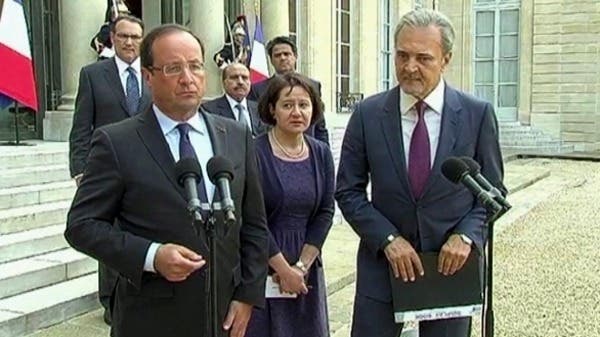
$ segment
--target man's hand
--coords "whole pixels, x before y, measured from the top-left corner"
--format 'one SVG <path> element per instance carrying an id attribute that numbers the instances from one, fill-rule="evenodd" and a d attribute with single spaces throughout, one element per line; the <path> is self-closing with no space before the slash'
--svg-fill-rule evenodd
<path id="1" fill-rule="evenodd" d="M 252 312 L 252 305 L 248 304 L 234 300 L 229 304 L 229 309 L 227 315 L 223 324 L 223 330 L 230 330 L 229 337 L 244 337 L 248 323 L 250 319 Z"/>
<path id="2" fill-rule="evenodd" d="M 416 252 L 409 242 L 400 236 L 398 236 L 390 243 L 384 249 L 385 254 L 392 268 L 395 277 L 397 278 L 401 277 L 404 282 L 415 281 L 415 275 L 417 274 L 423 277 L 424 273 L 422 264 L 420 259 Z"/>
<path id="3" fill-rule="evenodd" d="M 273 278 L 275 282 L 279 283 L 280 292 L 283 293 L 308 294 L 308 288 L 305 283 L 304 275 L 302 271 L 294 267 L 289 267 L 285 273 L 279 274 L 274 274 Z"/>
<path id="4" fill-rule="evenodd" d="M 442 247 L 438 259 L 438 272 L 439 272 L 446 276 L 452 275 L 457 271 L 461 269 L 466 261 L 471 251 L 471 246 L 463 241 L 458 234 L 452 234 Z"/>
<path id="5" fill-rule="evenodd" d="M 154 261 L 154 266 L 156 271 L 158 272 L 169 281 L 174 282 L 184 281 L 191 273 L 197 270 L 206 264 L 206 261 L 199 255 L 187 248 L 176 244 L 163 244 L 157 249 Z"/>

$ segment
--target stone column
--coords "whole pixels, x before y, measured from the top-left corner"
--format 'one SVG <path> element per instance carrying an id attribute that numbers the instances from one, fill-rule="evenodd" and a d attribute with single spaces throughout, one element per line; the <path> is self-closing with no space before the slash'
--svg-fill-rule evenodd
<path id="1" fill-rule="evenodd" d="M 190 16 L 191 20 L 190 27 L 201 39 L 205 47 L 206 81 L 207 87 L 205 99 L 210 99 L 222 94 L 222 87 L 220 77 L 220 70 L 216 65 L 213 59 L 213 55 L 222 48 L 224 41 L 224 0 L 195 0 L 190 2 Z"/>
<path id="2" fill-rule="evenodd" d="M 289 35 L 289 2 L 281 0 L 274 1 L 272 0 L 262 0 L 260 6 L 260 13 L 264 36 L 267 41 L 279 35 Z"/>
<path id="3" fill-rule="evenodd" d="M 84 1 L 62 0 L 60 4 L 60 35 L 62 90 L 62 104 L 58 107 L 58 111 L 45 111 L 43 123 L 43 140 L 66 141 L 71 127 L 75 96 L 77 91 L 80 68 L 96 59 L 96 53 L 90 48 L 89 43 L 91 39 L 97 32 L 104 20 L 106 0 L 90 0 Z"/>
<path id="4" fill-rule="evenodd" d="M 335 100 L 336 80 L 335 76 L 336 72 L 337 57 L 335 41 L 335 4 L 332 2 L 326 2 L 318 0 L 309 0 L 302 3 L 306 4 L 301 7 L 304 12 L 300 15 L 302 24 L 299 33 L 299 52 L 302 56 L 302 68 L 305 74 L 320 81 L 322 86 L 321 89 L 322 99 L 325 105 L 325 115 L 328 128 L 332 137 L 333 126 L 339 125 L 336 122 L 336 104 Z"/>
<path id="5" fill-rule="evenodd" d="M 106 1 L 102 0 L 74 1 L 70 0 L 62 0 L 60 6 L 61 55 L 63 105 L 72 107 L 77 89 L 80 69 L 85 65 L 96 59 L 96 53 L 90 48 L 89 43 L 94 34 L 97 32 L 104 20 Z"/>

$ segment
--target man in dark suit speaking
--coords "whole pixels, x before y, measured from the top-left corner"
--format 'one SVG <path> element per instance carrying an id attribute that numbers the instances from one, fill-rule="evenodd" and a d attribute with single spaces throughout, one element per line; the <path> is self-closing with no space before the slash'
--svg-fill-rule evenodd
<path id="1" fill-rule="evenodd" d="M 263 306 L 267 265 L 267 235 L 265 214 L 251 132 L 240 123 L 199 111 L 200 102 L 205 90 L 204 46 L 187 28 L 177 25 L 163 25 L 151 31 L 141 43 L 141 61 L 143 74 L 153 94 L 153 106 L 135 117 L 99 129 L 94 132 L 88 164 L 68 215 L 65 237 L 73 247 L 101 261 L 119 273 L 114 299 L 111 336 L 179 337 L 206 336 L 208 326 L 206 302 L 208 294 L 206 263 L 216 263 L 218 283 L 218 319 L 223 325 L 219 336 L 243 337 L 253 306 Z M 213 184 L 207 179 L 206 162 L 215 155 L 229 159 L 234 166 L 231 193 L 235 206 L 237 222 L 226 227 L 222 216 L 217 213 L 217 261 L 208 261 L 207 239 L 203 228 L 195 228 L 186 208 L 185 190 L 178 185 L 174 164 L 183 157 L 196 158 L 202 168 L 204 179 L 197 185 L 200 200 L 220 200 Z"/>
<path id="2" fill-rule="evenodd" d="M 486 239 L 485 211 L 466 188 L 453 184 L 442 176 L 440 166 L 449 156 L 470 156 L 482 166 L 482 173 L 494 184 L 501 185 L 503 168 L 498 139 L 497 121 L 491 105 L 452 88 L 443 81 L 442 75 L 451 58 L 455 31 L 448 19 L 440 13 L 432 10 L 414 10 L 403 16 L 395 31 L 395 68 L 399 86 L 368 98 L 358 104 L 349 121 L 343 142 L 337 181 L 336 199 L 345 218 L 361 238 L 357 260 L 357 283 L 352 328 L 352 337 L 397 337 L 403 326 L 394 320 L 388 269 L 392 269 L 395 277 L 407 282 L 414 281 L 423 274 L 423 268 L 417 252 L 439 252 L 438 271 L 444 275 L 452 275 L 463 266 L 473 247 L 480 253 Z M 420 322 L 419 337 L 467 337 L 470 327 L 470 318 Z M 371 182 L 371 195 L 369 199 L 366 189 Z"/>
<path id="3" fill-rule="evenodd" d="M 266 132 L 266 126 L 260 119 L 257 109 L 257 103 L 247 99 L 248 94 L 250 91 L 250 73 L 246 65 L 239 63 L 232 63 L 223 67 L 222 74 L 222 83 L 225 93 L 224 95 L 220 97 L 202 104 L 203 108 L 212 113 L 241 122 L 252 130 L 252 133 L 255 137 Z"/>

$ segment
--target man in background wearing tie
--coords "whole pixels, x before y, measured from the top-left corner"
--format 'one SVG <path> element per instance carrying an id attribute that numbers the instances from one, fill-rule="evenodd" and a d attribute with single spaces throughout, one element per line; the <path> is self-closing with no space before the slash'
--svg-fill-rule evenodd
<path id="1" fill-rule="evenodd" d="M 141 63 L 144 78 L 152 92 L 153 106 L 134 117 L 98 129 L 94 132 L 88 164 L 68 215 L 65 237 L 74 248 L 99 260 L 119 272 L 112 308 L 111 336 L 178 337 L 208 336 L 209 325 L 207 306 L 209 291 L 206 263 L 213 263 L 216 269 L 219 337 L 243 337 L 253 306 L 264 306 L 268 244 L 265 211 L 252 135 L 248 127 L 235 121 L 211 114 L 199 109 L 206 85 L 204 44 L 187 27 L 171 24 L 154 28 L 141 43 Z M 197 187 L 199 199 L 204 203 L 221 201 L 220 195 L 208 178 L 206 164 L 212 156 L 224 157 L 232 162 L 230 189 L 235 208 L 236 222 L 227 224 L 222 213 L 215 210 L 215 224 L 217 261 L 208 261 L 209 252 L 205 227 L 193 221 L 187 209 L 186 192 L 177 181 L 176 162 L 184 158 L 196 159 L 203 171 Z"/>
<path id="2" fill-rule="evenodd" d="M 75 105 L 72 128 L 70 134 L 70 172 L 77 185 L 79 185 L 85 169 L 93 131 L 103 125 L 114 123 L 135 115 L 139 112 L 149 108 L 151 101 L 151 95 L 141 76 L 139 53 L 139 48 L 143 35 L 143 22 L 137 18 L 125 15 L 118 17 L 112 27 L 111 36 L 116 55 L 112 58 L 90 64 L 82 68 L 79 79 L 79 85 Z M 99 300 L 105 310 L 104 319 L 106 323 L 110 325 L 110 298 L 116 282 L 116 274 L 100 263 L 99 268 Z"/>
<path id="3" fill-rule="evenodd" d="M 421 9 L 409 12 L 402 17 L 395 31 L 395 69 L 399 86 L 370 97 L 359 103 L 349 121 L 343 142 L 337 180 L 336 198 L 343 215 L 361 239 L 357 255 L 357 285 L 352 326 L 352 337 L 398 337 L 403 324 L 395 324 L 389 274 L 390 267 L 395 277 L 405 282 L 414 282 L 423 275 L 423 267 L 417 252 L 439 252 L 436 271 L 447 276 L 462 268 L 472 250 L 480 255 L 487 236 L 485 223 L 486 211 L 466 188 L 451 183 L 441 175 L 441 164 L 450 156 L 470 156 L 481 165 L 482 174 L 496 186 L 502 185 L 503 167 L 498 138 L 498 128 L 492 105 L 450 87 L 441 76 L 450 62 L 455 33 L 451 23 L 443 14 L 432 10 Z M 419 322 L 419 337 L 468 337 L 470 328 L 470 318 L 453 319 Z M 370 182 L 372 191 L 370 199 L 366 191 Z"/>
<path id="4" fill-rule="evenodd" d="M 239 121 L 249 127 L 254 137 L 258 136 L 266 131 L 266 125 L 260 119 L 257 109 L 257 103 L 247 99 L 248 94 L 250 91 L 250 73 L 248 69 L 244 64 L 238 63 L 231 63 L 223 68 L 222 75 L 222 83 L 225 93 L 224 95 L 220 97 L 202 104 L 203 108 L 210 112 L 221 116 Z"/>

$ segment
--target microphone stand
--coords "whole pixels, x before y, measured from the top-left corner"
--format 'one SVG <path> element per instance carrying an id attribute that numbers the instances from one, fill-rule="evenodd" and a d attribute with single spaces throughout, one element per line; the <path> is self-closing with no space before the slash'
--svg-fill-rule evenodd
<path id="1" fill-rule="evenodd" d="M 495 221 L 505 214 L 511 207 L 508 203 L 506 206 L 501 206 L 500 210 L 495 210 L 487 208 L 488 213 L 488 217 L 487 221 L 488 225 L 488 230 L 487 251 L 485 260 L 486 270 L 485 269 L 486 290 L 484 296 L 484 300 L 485 312 L 482 321 L 484 328 L 481 333 L 485 337 L 494 337 L 494 326 L 493 297 L 493 256 L 494 234 L 494 227 Z"/>
<path id="2" fill-rule="evenodd" d="M 200 208 L 204 211 L 207 211 L 209 217 L 204 221 L 205 231 L 207 236 L 209 249 L 208 265 L 208 282 L 209 296 L 207 306 L 207 311 L 209 319 L 209 337 L 218 337 L 219 335 L 218 305 L 217 294 L 217 286 L 218 282 L 217 277 L 217 260 L 218 256 L 216 246 L 216 225 L 215 211 L 220 211 L 224 208 L 221 202 L 213 202 L 212 204 L 202 203 Z M 230 222 L 226 220 L 226 224 L 229 226 Z"/>

